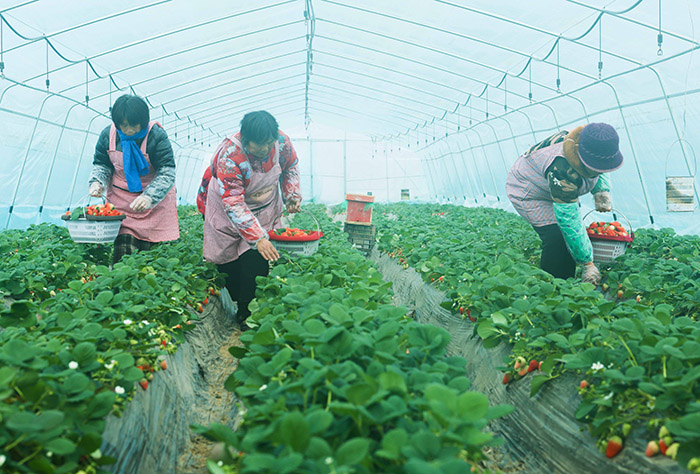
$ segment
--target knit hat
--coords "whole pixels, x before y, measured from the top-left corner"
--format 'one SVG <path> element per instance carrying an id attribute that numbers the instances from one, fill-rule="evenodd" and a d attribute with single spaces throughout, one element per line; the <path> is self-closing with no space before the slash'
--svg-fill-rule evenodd
<path id="1" fill-rule="evenodd" d="M 578 144 L 578 153 L 583 164 L 587 167 L 597 172 L 607 172 L 616 170 L 623 164 L 623 157 L 619 149 L 619 136 L 613 127 L 604 123 L 590 123 L 584 127 L 581 132 Z"/>

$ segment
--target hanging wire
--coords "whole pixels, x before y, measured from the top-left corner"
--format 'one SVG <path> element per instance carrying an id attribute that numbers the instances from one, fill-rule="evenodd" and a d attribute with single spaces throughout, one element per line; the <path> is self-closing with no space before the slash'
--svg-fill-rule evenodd
<path id="1" fill-rule="evenodd" d="M 461 105 L 459 102 L 457 105 L 458 120 L 457 129 L 458 133 L 459 132 L 461 128 Z"/>
<path id="2" fill-rule="evenodd" d="M 486 117 L 488 120 L 489 114 L 489 106 L 488 89 L 488 85 L 487 83 L 485 91 L 486 93 L 486 99 L 485 97 L 486 104 L 485 108 L 486 112 Z"/>
<path id="3" fill-rule="evenodd" d="M 472 96 L 470 93 L 468 101 L 469 107 L 469 124 L 471 127 L 472 123 L 472 109 L 471 100 Z"/>
<path id="4" fill-rule="evenodd" d="M 111 73 L 108 77 L 109 81 L 109 110 L 110 114 L 112 110 L 112 98 L 111 100 L 112 94 L 112 80 Z"/>
<path id="5" fill-rule="evenodd" d="M 602 77 L 603 62 L 602 61 L 602 22 L 603 16 L 601 15 L 599 22 L 599 51 L 598 72 L 598 78 L 601 79 Z"/>
<path id="6" fill-rule="evenodd" d="M 560 52 L 560 41 L 558 38 L 557 43 L 557 65 L 556 69 L 557 73 L 556 84 L 556 88 L 558 93 L 561 93 L 561 87 L 560 89 L 561 84 L 560 73 L 559 50 Z"/>
<path id="7" fill-rule="evenodd" d="M 663 42 L 663 36 L 661 28 L 662 1 L 660 0 L 659 1 L 659 16 L 657 40 L 658 48 L 657 52 L 657 56 L 662 56 L 663 54 L 662 46 Z"/>
<path id="8" fill-rule="evenodd" d="M 507 112 L 507 96 L 508 98 L 507 89 L 507 80 L 508 74 L 506 73 L 504 77 L 504 82 L 503 80 L 504 86 L 504 112 Z"/>
<path id="9" fill-rule="evenodd" d="M 4 22 L 2 17 L 0 15 L 0 77 L 4 77 L 4 70 L 5 66 L 4 59 L 4 52 L 3 29 L 3 24 Z"/>
<path id="10" fill-rule="evenodd" d="M 50 83 L 49 76 L 49 44 L 45 37 L 46 49 L 46 78 L 45 82 L 46 86 L 46 89 L 49 90 Z"/>
<path id="11" fill-rule="evenodd" d="M 532 58 L 531 56 L 530 60 L 528 78 L 528 82 L 529 88 L 528 97 L 531 104 L 532 102 L 533 95 L 532 92 Z"/>
<path id="12" fill-rule="evenodd" d="M 85 58 L 85 101 L 86 105 L 88 104 L 89 100 L 89 70 L 87 58 Z"/>

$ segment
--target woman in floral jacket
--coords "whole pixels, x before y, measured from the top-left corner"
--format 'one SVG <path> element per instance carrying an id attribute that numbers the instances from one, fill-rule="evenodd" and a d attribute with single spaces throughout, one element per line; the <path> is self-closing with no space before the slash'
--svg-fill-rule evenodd
<path id="1" fill-rule="evenodd" d="M 216 263 L 220 271 L 227 274 L 226 286 L 233 300 L 238 303 L 238 319 L 244 329 L 248 329 L 244 321 L 250 314 L 248 306 L 255 294 L 257 276 L 266 276 L 269 271 L 269 261 L 275 261 L 280 257 L 268 237 L 268 231 L 280 225 L 279 219 L 285 203 L 287 212 L 299 212 L 301 197 L 297 155 L 288 136 L 280 131 L 274 117 L 265 110 L 247 113 L 241 121 L 240 131 L 222 142 L 216 151 L 203 177 L 196 203 L 205 220 L 203 250 L 205 260 Z"/>

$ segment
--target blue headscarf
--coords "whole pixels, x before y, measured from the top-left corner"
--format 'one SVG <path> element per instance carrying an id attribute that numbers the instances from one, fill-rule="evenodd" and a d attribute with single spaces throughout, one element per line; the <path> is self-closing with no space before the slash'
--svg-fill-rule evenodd
<path id="1" fill-rule="evenodd" d="M 123 166 L 129 192 L 138 192 L 143 190 L 143 188 L 140 177 L 149 174 L 149 165 L 139 147 L 135 141 L 144 138 L 148 132 L 148 127 L 131 136 L 126 135 L 117 129 L 120 138 L 123 158 Z"/>

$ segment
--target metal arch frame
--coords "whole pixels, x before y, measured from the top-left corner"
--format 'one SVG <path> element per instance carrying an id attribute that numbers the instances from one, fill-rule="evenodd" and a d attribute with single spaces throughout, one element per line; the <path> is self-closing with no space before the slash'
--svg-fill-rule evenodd
<path id="1" fill-rule="evenodd" d="M 305 64 L 305 62 L 299 62 L 301 63 L 296 63 L 269 70 L 258 74 L 235 79 L 227 82 L 223 82 L 216 85 L 199 90 L 195 92 L 176 97 L 165 102 L 161 102 L 161 106 L 165 107 L 167 105 L 214 89 L 231 85 L 241 81 L 261 76 L 261 75 L 274 73 L 295 67 L 301 66 Z"/>
<path id="2" fill-rule="evenodd" d="M 304 93 L 300 94 L 296 93 L 292 98 L 287 101 L 278 101 L 265 106 L 266 108 L 270 109 L 274 107 L 284 107 L 289 105 L 294 104 L 299 100 L 299 97 L 304 98 Z M 229 121 L 231 116 L 232 117 L 236 116 L 241 117 L 243 114 L 240 109 L 234 109 L 229 112 L 221 116 L 212 122 L 214 126 L 218 125 L 221 121 Z"/>
<path id="3" fill-rule="evenodd" d="M 146 79 L 129 84 L 129 87 L 137 87 L 143 84 L 185 71 L 202 66 L 209 65 L 216 62 L 257 51 L 302 39 L 303 35 L 291 38 L 242 51 L 237 51 L 233 54 L 229 54 L 197 63 L 188 65 L 165 73 L 150 77 Z M 114 76 L 123 72 L 132 70 L 146 65 L 150 65 L 160 60 L 188 52 L 194 51 L 220 43 L 220 42 L 211 42 L 210 43 L 168 54 L 117 70 L 108 75 Z M 60 92 L 65 93 L 73 89 L 84 86 L 84 84 L 77 84 Z M 88 84 L 105 79 L 104 77 L 96 77 L 88 80 Z M 228 41 L 246 36 L 248 35 L 239 35 L 223 40 Z M 276 26 L 253 32 L 257 33 L 271 29 L 277 28 Z M 237 66 L 244 67 L 258 62 L 254 63 L 245 63 Z M 109 94 L 102 93 L 93 97 L 99 98 Z"/>
<path id="4" fill-rule="evenodd" d="M 61 143 L 68 119 L 72 111 L 77 107 L 83 105 L 75 103 L 68 110 L 65 115 L 63 126 L 61 128 L 60 134 L 58 139 L 56 145 L 47 176 L 46 182 L 44 184 L 44 189 L 40 204 L 39 210 L 38 214 L 41 215 L 45 204 L 46 197 L 48 193 L 48 187 L 51 180 L 52 173 L 55 163 L 57 159 L 59 148 Z M 72 196 L 72 189 L 71 194 Z M 43 109 L 43 103 L 42 106 Z"/>
<path id="5" fill-rule="evenodd" d="M 263 92 L 265 93 L 254 94 L 236 101 L 232 101 L 226 104 L 224 104 L 214 107 L 218 108 L 224 105 L 230 106 L 235 103 L 235 107 L 242 108 L 249 108 L 259 103 L 264 102 L 263 100 L 257 99 L 251 102 L 244 102 L 251 97 L 264 96 L 264 99 L 270 99 L 282 97 L 295 94 L 299 91 L 296 90 L 301 86 L 303 91 L 304 83 L 297 83 L 277 89 L 286 91 L 278 94 L 272 94 L 268 91 Z M 194 119 L 200 121 L 204 118 L 215 116 L 218 116 L 223 113 L 228 113 L 226 112 L 211 112 Z M 288 92 L 286 89 L 294 89 Z M 192 118 L 188 114 L 188 118 Z"/>
<path id="6" fill-rule="evenodd" d="M 131 47 L 138 46 L 153 41 L 211 24 L 266 9 L 286 4 L 294 3 L 297 0 L 284 0 L 276 4 L 267 5 L 263 7 L 250 10 L 202 22 L 182 28 L 177 29 L 146 38 L 99 53 L 79 60 L 71 60 L 62 55 L 51 45 L 50 41 L 46 40 L 56 53 L 69 64 L 48 70 L 47 73 L 54 73 L 75 64 L 87 61 L 95 74 L 99 77 L 91 62 L 93 60 Z M 45 73 L 40 75 L 25 79 L 25 82 L 42 77 Z M 299 23 L 303 20 L 299 20 L 288 24 Z M 11 28 L 9 24 L 5 19 L 5 23 Z M 38 39 L 45 39 L 43 36 Z"/>
<path id="7" fill-rule="evenodd" d="M 255 97 L 264 96 L 270 94 L 273 90 L 267 90 L 242 97 L 239 99 L 224 102 L 214 106 L 206 108 L 195 113 L 187 115 L 189 119 L 201 121 L 203 117 L 209 117 L 218 113 L 216 112 L 211 112 L 212 110 L 227 106 L 231 106 L 242 101 L 245 101 Z M 299 82 L 295 84 L 291 84 L 274 89 L 274 91 L 279 91 L 297 88 L 300 86 L 304 86 L 304 82 Z M 201 116 L 197 116 L 200 114 L 205 114 Z"/>
<path id="8" fill-rule="evenodd" d="M 448 102 L 454 102 L 454 100 L 440 95 L 425 91 L 421 91 L 411 86 L 408 86 L 404 84 L 391 83 L 413 90 L 417 90 L 425 94 L 437 97 Z M 324 67 L 328 67 L 345 72 L 352 73 L 365 77 L 370 77 L 373 79 L 377 80 L 377 78 L 364 74 L 338 67 L 323 64 Z M 380 67 L 368 62 L 344 57 L 331 53 L 323 52 L 323 54 L 328 54 L 348 60 L 357 62 L 366 65 Z M 487 84 L 483 81 L 459 74 L 460 77 L 468 77 L 468 79 L 481 84 L 485 85 Z M 432 83 L 435 82 L 410 74 L 405 74 L 408 76 L 413 77 L 419 80 L 425 80 Z M 455 90 L 461 93 L 461 90 L 448 86 L 443 86 L 443 87 Z M 523 113 L 530 123 L 531 130 L 533 128 L 528 115 Z M 448 112 L 446 110 L 440 120 L 445 118 Z M 526 97 L 513 93 L 513 95 L 524 98 Z M 437 108 L 441 109 L 443 107 L 433 106 Z M 498 102 L 493 101 L 493 103 L 498 104 Z M 445 123 L 450 123 L 447 119 Z M 381 81 L 385 83 L 390 81 Z M 381 68 L 385 70 L 389 68 Z M 400 97 L 404 98 L 406 97 L 402 96 Z"/>
<path id="9" fill-rule="evenodd" d="M 285 53 L 252 62 L 239 65 L 209 74 L 209 75 L 200 76 L 183 82 L 178 82 L 172 86 L 160 89 L 157 91 L 149 94 L 149 98 L 165 93 L 184 86 L 193 84 L 210 78 L 215 76 L 228 74 L 234 71 L 253 66 L 270 61 L 278 60 L 281 58 L 291 56 L 303 52 L 303 50 L 297 50 L 290 53 Z M 257 74 L 265 74 L 269 72 L 274 72 L 278 69 L 269 69 Z M 167 104 L 169 102 L 162 102 L 163 104 Z"/>
<path id="10" fill-rule="evenodd" d="M 398 109 L 408 110 L 414 112 L 421 112 L 407 107 L 403 107 L 397 104 L 387 101 L 376 99 L 360 94 L 352 94 L 353 97 L 358 97 L 367 98 L 373 101 L 395 106 Z M 311 86 L 315 88 L 318 87 L 335 91 L 342 95 L 347 95 L 350 93 L 342 89 L 316 82 Z M 408 116 L 413 119 L 420 120 L 417 116 L 412 115 L 408 113 L 402 113 L 402 117 Z"/>
<path id="11" fill-rule="evenodd" d="M 467 166 L 466 161 L 464 157 L 464 151 L 468 151 L 471 155 L 473 163 L 474 162 L 473 166 L 476 168 L 476 161 L 471 144 L 471 142 L 466 134 L 461 135 L 457 135 L 457 144 L 459 148 L 459 153 L 462 158 L 462 161 L 466 170 Z M 480 183 L 472 182 L 473 176 L 479 173 L 469 173 L 470 180 L 470 184 L 472 189 L 472 199 L 474 199 L 474 203 L 478 204 L 477 196 L 479 195 L 479 191 L 477 188 L 477 184 L 482 184 Z M 459 140 L 460 136 L 464 138 L 469 146 L 465 149 L 463 149 Z M 482 189 L 481 193 L 483 196 L 484 192 Z M 482 185 L 481 185 L 483 190 L 483 183 Z"/>

